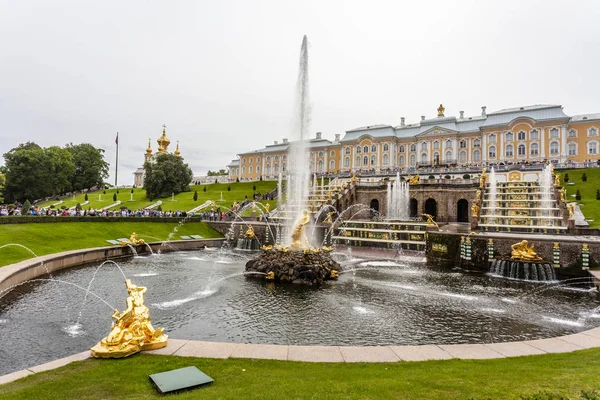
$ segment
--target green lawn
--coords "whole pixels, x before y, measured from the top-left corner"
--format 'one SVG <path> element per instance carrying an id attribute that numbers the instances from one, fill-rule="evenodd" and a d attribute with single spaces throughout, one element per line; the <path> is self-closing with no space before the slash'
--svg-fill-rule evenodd
<path id="1" fill-rule="evenodd" d="M 100 360 L 92 359 L 72 364 L 53 371 L 36 374 L 12 383 L 0 386 L 0 398 L 5 399 L 134 399 L 161 398 L 150 383 L 147 375 L 188 366 L 196 366 L 216 381 L 210 386 L 178 394 L 174 398 L 185 399 L 346 399 L 522 399 L 544 390 L 578 399 L 581 391 L 599 390 L 600 386 L 600 348 L 569 353 L 490 360 L 456 360 L 370 364 L 362 363 L 307 363 L 283 361 L 232 359 L 220 360 L 170 356 L 138 355 L 119 360 Z M 549 397 L 535 397 L 541 400 Z"/>
<path id="2" fill-rule="evenodd" d="M 105 240 L 109 239 L 128 238 L 132 232 L 138 233 L 139 238 L 150 242 L 165 240 L 178 224 L 174 222 L 143 222 L 138 219 L 130 222 L 75 222 L 14 224 L 0 225 L 0 246 L 11 243 L 21 244 L 26 246 L 39 256 L 69 250 L 84 248 L 104 246 L 111 246 Z M 198 234 L 206 238 L 223 237 L 219 233 L 203 222 L 186 222 L 172 239 L 179 239 L 180 235 Z M 26 259 L 33 257 L 28 251 L 19 247 L 9 246 L 0 249 L 0 267 Z"/>
<path id="3" fill-rule="evenodd" d="M 587 218 L 595 220 L 590 223 L 590 227 L 596 228 L 600 227 L 600 200 L 596 200 L 596 190 L 600 188 L 600 168 L 590 168 L 588 169 L 582 169 L 560 170 L 561 176 L 561 184 L 566 188 L 568 201 L 575 201 L 574 195 L 578 189 L 581 195 L 581 200 L 577 201 L 580 205 L 581 210 Z M 581 178 L 584 172 L 587 177 L 587 181 L 583 182 Z M 570 177 L 568 182 L 564 181 L 565 173 Z M 568 183 L 575 183 L 575 185 L 568 185 Z"/>
<path id="4" fill-rule="evenodd" d="M 254 192 L 253 187 L 256 186 L 256 191 L 264 194 L 273 190 L 277 187 L 277 181 L 260 181 L 256 182 L 245 182 L 221 184 L 212 184 L 191 186 L 191 192 L 183 192 L 176 195 L 173 202 L 171 196 L 151 201 L 145 198 L 145 189 L 135 188 L 132 198 L 131 188 L 120 188 L 116 198 L 132 210 L 137 210 L 148 206 L 159 200 L 163 201 L 162 207 L 163 211 L 174 210 L 181 210 L 188 211 L 208 200 L 213 200 L 218 204 L 229 208 L 234 201 L 242 202 L 247 197 L 251 199 Z M 88 203 L 84 208 L 101 209 L 110 205 L 114 204 L 113 196 L 118 189 L 107 189 L 105 194 L 101 191 L 88 193 Z M 64 206 L 68 208 L 78 204 L 83 204 L 85 200 L 85 194 L 79 194 L 71 198 L 65 199 L 58 207 Z M 47 202 L 39 203 L 38 206 L 43 207 L 57 203 L 56 199 Z M 198 201 L 193 201 L 194 191 L 198 191 Z M 221 194 L 223 199 L 221 202 Z"/>

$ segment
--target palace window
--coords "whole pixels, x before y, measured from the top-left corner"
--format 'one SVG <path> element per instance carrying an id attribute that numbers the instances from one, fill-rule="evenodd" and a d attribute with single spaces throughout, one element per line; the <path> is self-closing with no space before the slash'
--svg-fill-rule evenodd
<path id="1" fill-rule="evenodd" d="M 550 129 L 549 133 L 549 137 L 552 138 L 558 138 L 559 136 L 559 132 L 558 128 L 554 127 L 555 128 Z"/>
<path id="2" fill-rule="evenodd" d="M 368 156 L 364 156 L 363 161 L 363 163 L 366 167 L 368 164 Z"/>
<path id="3" fill-rule="evenodd" d="M 330 157 L 334 157 L 335 156 L 335 152 L 333 151 L 330 152 Z"/>
<path id="4" fill-rule="evenodd" d="M 495 143 L 496 141 L 496 135 L 494 134 L 490 134 L 488 137 L 489 143 Z"/>
<path id="5" fill-rule="evenodd" d="M 413 166 L 416 164 L 416 157 L 414 154 L 410 156 L 410 165 Z"/>
<path id="6" fill-rule="evenodd" d="M 258 156 L 256 162 L 259 163 L 261 162 L 261 158 L 259 157 Z"/>
<path id="7" fill-rule="evenodd" d="M 400 165 L 404 165 L 405 161 L 405 158 L 402 154 L 399 158 L 399 163 Z"/>
<path id="8" fill-rule="evenodd" d="M 257 165 L 256 168 L 256 172 L 257 174 L 260 173 L 260 165 Z"/>
<path id="9" fill-rule="evenodd" d="M 588 129 L 588 137 L 598 136 L 598 129 L 594 127 L 592 127 Z"/>
<path id="10" fill-rule="evenodd" d="M 447 140 L 446 142 L 446 146 L 444 147 L 448 148 L 452 148 L 453 146 L 452 147 L 452 142 L 451 140 Z"/>
<path id="11" fill-rule="evenodd" d="M 488 157 L 491 158 L 496 158 L 496 147 L 494 146 L 490 146 L 488 152 Z"/>
<path id="12" fill-rule="evenodd" d="M 526 146 L 524 144 L 520 144 L 518 147 L 518 156 L 521 157 L 525 156 L 526 154 Z"/>
<path id="13" fill-rule="evenodd" d="M 421 147 L 422 151 L 426 151 L 427 149 L 427 144 L 426 142 L 422 142 L 421 145 Z"/>
<path id="14" fill-rule="evenodd" d="M 467 147 L 467 143 L 466 140 L 461 140 L 459 143 L 459 147 L 461 148 L 465 148 Z"/>
<path id="15" fill-rule="evenodd" d="M 274 164 L 274 173 L 277 174 L 279 173 L 279 166 L 276 162 L 276 164 Z"/>
<path id="16" fill-rule="evenodd" d="M 520 141 L 526 140 L 526 133 L 523 131 L 519 131 L 517 135 L 517 139 Z"/>
<path id="17" fill-rule="evenodd" d="M 275 161 L 278 161 L 279 160 L 279 156 L 277 155 L 275 155 L 274 158 Z"/>
<path id="18" fill-rule="evenodd" d="M 346 157 L 344 161 L 344 166 L 346 167 L 350 167 L 350 158 L 348 157 Z"/>
<path id="19" fill-rule="evenodd" d="M 588 144 L 588 155 L 597 155 L 598 153 L 598 142 L 596 141 L 589 141 Z"/>
<path id="20" fill-rule="evenodd" d="M 434 165 L 438 165 L 440 161 L 440 157 L 438 152 L 435 152 L 433 156 L 433 161 Z"/>
<path id="21" fill-rule="evenodd" d="M 416 144 L 411 144 L 410 146 L 410 150 L 411 152 L 415 152 L 416 150 Z"/>
<path id="22" fill-rule="evenodd" d="M 244 165 L 242 168 L 242 174 L 245 174 L 246 172 L 246 168 Z"/>
<path id="23" fill-rule="evenodd" d="M 570 138 L 577 138 L 578 136 L 577 131 L 575 129 L 571 129 L 570 131 L 569 129 L 568 136 Z"/>
<path id="24" fill-rule="evenodd" d="M 282 160 L 285 160 L 283 161 L 287 160 L 287 155 L 283 155 L 282 158 Z"/>
<path id="25" fill-rule="evenodd" d="M 539 140 L 539 134 L 538 130 L 535 129 L 530 132 L 530 140 Z"/>
<path id="26" fill-rule="evenodd" d="M 538 156 L 539 154 L 539 147 L 538 143 L 532 143 L 530 146 L 530 152 L 531 156 Z"/>
<path id="27" fill-rule="evenodd" d="M 577 144 L 573 142 L 569 142 L 571 143 L 568 143 L 568 155 L 571 156 L 576 156 L 577 154 Z"/>
<path id="28" fill-rule="evenodd" d="M 445 159 L 446 163 L 450 163 L 452 160 L 452 153 L 451 151 L 447 151 L 445 154 Z"/>
<path id="29" fill-rule="evenodd" d="M 334 170 L 335 168 L 335 162 L 334 160 L 330 160 L 330 164 L 329 168 L 330 170 Z"/>
<path id="30" fill-rule="evenodd" d="M 318 155 L 319 158 L 322 158 L 324 154 L 323 152 L 319 152 Z"/>
<path id="31" fill-rule="evenodd" d="M 371 152 L 376 152 L 377 150 L 376 145 L 372 145 L 371 148 Z"/>
<path id="32" fill-rule="evenodd" d="M 465 163 L 466 161 L 466 153 L 465 151 L 461 151 L 459 155 L 459 159 L 461 163 Z"/>
<path id="33" fill-rule="evenodd" d="M 267 164 L 266 167 L 266 174 L 269 175 L 270 175 L 271 171 L 271 167 L 270 164 Z"/>
<path id="34" fill-rule="evenodd" d="M 366 153 L 368 153 L 369 148 L 368 146 L 364 146 L 363 148 L 363 152 Z"/>
<path id="35" fill-rule="evenodd" d="M 375 165 L 376 161 L 376 159 L 375 155 L 372 155 L 371 158 L 371 165 Z"/>
<path id="36" fill-rule="evenodd" d="M 383 145 L 383 151 L 389 151 L 389 146 L 387 143 Z"/>
<path id="37" fill-rule="evenodd" d="M 361 165 L 361 158 L 360 156 L 356 156 L 355 161 L 355 166 L 358 167 Z"/>
<path id="38" fill-rule="evenodd" d="M 253 159 L 252 156 L 249 160 L 250 163 L 253 163 Z"/>
<path id="39" fill-rule="evenodd" d="M 389 156 L 386 154 L 384 154 L 383 157 L 383 165 L 388 165 L 389 161 Z"/>
<path id="40" fill-rule="evenodd" d="M 318 163 L 318 172 L 322 172 L 323 170 L 323 160 L 319 160 Z"/>
<path id="41" fill-rule="evenodd" d="M 249 174 L 252 174 L 253 172 L 253 167 L 251 166 L 249 166 Z"/>
<path id="42" fill-rule="evenodd" d="M 505 134 L 505 138 L 506 142 L 512 142 L 514 139 L 514 134 L 512 132 L 508 132 Z"/>
<path id="43" fill-rule="evenodd" d="M 400 145 L 399 150 L 400 153 L 404 153 L 405 151 L 405 147 L 404 145 Z"/>
<path id="44" fill-rule="evenodd" d="M 513 145 L 507 145 L 505 151 L 505 156 L 508 157 L 513 157 L 514 155 L 514 150 Z"/>
<path id="45" fill-rule="evenodd" d="M 267 156 L 266 159 L 267 162 L 270 162 L 271 161 L 271 157 L 269 156 Z"/>
<path id="46" fill-rule="evenodd" d="M 356 148 L 356 153 L 360 153 L 359 154 L 361 153 L 361 148 L 362 147 L 358 146 Z"/>
<path id="47" fill-rule="evenodd" d="M 310 155 L 310 159 L 313 160 L 314 160 L 315 156 L 315 153 L 311 152 Z"/>
<path id="48" fill-rule="evenodd" d="M 434 150 L 438 150 L 440 147 L 440 143 L 438 141 L 434 141 L 433 144 L 433 148 Z M 424 148 L 423 150 L 425 150 Z"/>
<path id="49" fill-rule="evenodd" d="M 476 161 L 481 161 L 481 154 L 480 150 L 476 149 L 478 150 L 474 150 L 473 155 L 473 160 Z"/>
<path id="50" fill-rule="evenodd" d="M 282 172 L 286 172 L 286 164 L 284 161 L 282 164 Z"/>
<path id="51" fill-rule="evenodd" d="M 423 164 L 427 164 L 428 162 L 428 160 L 427 153 L 422 153 L 421 159 L 421 163 Z"/>
<path id="52" fill-rule="evenodd" d="M 559 143 L 555 141 L 554 141 L 550 143 L 550 154 L 553 155 L 558 155 L 559 153 Z"/>
<path id="53" fill-rule="evenodd" d="M 481 140 L 479 139 L 475 139 L 473 142 L 473 147 L 480 147 L 481 145 Z"/>
<path id="54" fill-rule="evenodd" d="M 349 147 L 346 147 L 345 150 L 345 154 L 348 154 L 346 155 L 350 154 L 351 151 Z"/>
<path id="55" fill-rule="evenodd" d="M 246 158 L 242 159 L 242 163 L 246 164 L 244 163 L 246 163 L 246 159 L 244 159 Z"/>

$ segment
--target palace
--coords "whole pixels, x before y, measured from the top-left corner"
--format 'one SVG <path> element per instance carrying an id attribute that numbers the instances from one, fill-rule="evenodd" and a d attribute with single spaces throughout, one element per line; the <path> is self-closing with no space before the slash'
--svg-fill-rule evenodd
<path id="1" fill-rule="evenodd" d="M 444 108 L 441 104 L 437 110 L 437 117 L 428 119 L 423 115 L 418 123 L 406 124 L 403 116 L 399 126 L 375 125 L 348 130 L 342 139 L 338 133 L 332 141 L 323 138 L 319 131 L 309 142 L 311 172 L 322 174 L 333 174 L 363 171 L 373 171 L 378 173 L 412 171 L 421 167 L 438 167 L 479 166 L 491 164 L 515 164 L 547 162 L 560 163 L 598 162 L 599 156 L 599 145 L 600 113 L 570 116 L 565 114 L 561 105 L 538 105 L 518 107 L 487 113 L 485 105 L 481 109 L 481 115 L 465 117 L 462 110 L 459 117 L 444 115 Z M 228 165 L 230 180 L 251 181 L 261 179 L 276 179 L 280 173 L 286 175 L 288 140 L 283 138 L 282 143 L 275 142 L 261 149 L 241 154 Z"/>
<path id="2" fill-rule="evenodd" d="M 153 162 L 158 155 L 164 154 L 168 154 L 168 147 L 171 143 L 166 134 L 166 125 L 163 125 L 163 131 L 161 137 L 157 141 L 158 145 L 157 152 L 153 154 L 153 151 L 151 147 L 151 138 L 148 142 L 148 147 L 145 152 L 144 157 L 144 162 Z M 139 187 L 143 186 L 144 180 L 144 170 L 143 166 L 134 171 L 134 186 Z M 182 157 L 179 149 L 179 142 L 177 142 L 176 150 L 172 153 L 178 157 Z"/>

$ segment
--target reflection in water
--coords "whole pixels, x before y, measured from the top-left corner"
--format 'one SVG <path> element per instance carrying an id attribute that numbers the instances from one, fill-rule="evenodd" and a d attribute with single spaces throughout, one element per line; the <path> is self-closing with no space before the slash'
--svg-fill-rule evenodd
<path id="1" fill-rule="evenodd" d="M 547 284 L 513 281 L 487 276 L 427 269 L 424 264 L 405 261 L 354 259 L 339 253 L 334 253 L 348 272 L 340 275 L 339 280 L 319 288 L 290 285 L 273 285 L 262 280 L 243 276 L 244 266 L 251 253 L 201 251 L 189 253 L 175 253 L 134 260 L 121 264 L 124 273 L 136 284 L 149 287 L 147 302 L 151 309 L 154 324 L 165 328 L 170 337 L 201 340 L 305 345 L 404 345 L 466 343 L 485 343 L 497 341 L 516 341 L 549 337 L 577 332 L 600 325 L 599 313 L 594 311 L 600 303 L 585 290 L 578 291 L 556 288 L 545 290 Z M 67 304 L 72 312 L 81 309 L 85 294 L 48 282 L 34 282 L 20 286 L 0 299 L 0 336 L 10 338 L 10 349 L 0 349 L 0 375 L 86 350 L 97 342 L 110 327 L 112 320 L 105 304 L 89 295 L 78 325 L 71 320 L 63 305 Z M 123 277 L 116 267 L 105 266 L 98 273 L 90 289 L 109 303 L 122 307 L 126 296 L 122 283 Z M 86 288 L 98 266 L 91 265 L 56 273 L 58 278 Z"/>

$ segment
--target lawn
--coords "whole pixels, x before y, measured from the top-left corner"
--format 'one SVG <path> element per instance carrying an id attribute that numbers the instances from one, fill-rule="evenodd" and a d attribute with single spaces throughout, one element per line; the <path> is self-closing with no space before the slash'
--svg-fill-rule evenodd
<path id="1" fill-rule="evenodd" d="M 590 227 L 600 228 L 600 200 L 596 200 L 596 190 L 600 188 L 600 168 L 589 168 L 587 169 L 580 169 L 560 170 L 561 176 L 561 184 L 566 188 L 567 194 L 567 199 L 571 201 L 575 201 L 574 196 L 579 189 L 581 196 L 581 200 L 577 201 L 580 205 L 581 210 L 587 219 L 593 219 L 593 222 L 589 222 Z M 582 181 L 582 175 L 584 172 L 587 177 L 587 181 Z M 564 181 L 565 174 L 568 174 L 569 179 L 568 183 Z M 574 185 L 569 185 L 569 183 L 574 183 Z"/>
<path id="2" fill-rule="evenodd" d="M 7 399 L 135 399 L 162 398 L 151 385 L 147 375 L 188 366 L 196 366 L 216 381 L 210 386 L 176 395 L 177 399 L 338 399 L 519 399 L 544 391 L 579 399 L 579 392 L 600 389 L 600 348 L 569 353 L 489 360 L 456 360 L 386 363 L 340 363 L 336 364 L 262 360 L 230 359 L 223 360 L 151 355 L 139 355 L 119 360 L 85 360 L 51 371 L 35 374 L 15 382 L 0 386 L 0 398 Z M 535 397 L 540 400 L 549 397 Z"/>
<path id="3" fill-rule="evenodd" d="M 148 206 L 162 199 L 162 211 L 177 210 L 188 211 L 202 204 L 208 200 L 213 200 L 218 204 L 229 208 L 235 201 L 241 202 L 247 197 L 251 200 L 256 186 L 256 192 L 264 194 L 277 188 L 277 181 L 259 181 L 257 182 L 236 182 L 221 184 L 212 184 L 192 186 L 190 191 L 180 193 L 172 197 L 150 200 L 146 199 L 144 189 L 135 188 L 131 194 L 131 188 L 109 189 L 102 191 L 88 192 L 88 202 L 83 208 L 101 209 L 115 203 L 113 197 L 118 189 L 117 200 L 122 201 L 123 205 L 133 210 L 137 210 Z M 72 207 L 85 202 L 85 194 L 80 194 L 64 200 L 58 207 Z M 58 203 L 57 199 L 45 202 L 39 203 L 38 206 L 43 207 Z M 198 194 L 198 201 L 193 200 L 195 190 Z"/>
<path id="4" fill-rule="evenodd" d="M 166 240 L 168 236 L 177 226 L 177 222 L 145 222 L 138 219 L 129 222 L 76 222 L 13 224 L 0 225 L 0 246 L 11 243 L 21 244 L 26 246 L 39 256 L 68 250 L 111 245 L 104 240 L 110 239 L 128 238 L 132 232 L 138 233 L 139 238 L 150 242 Z M 178 235 L 186 235 L 197 234 L 206 238 L 223 237 L 219 233 L 203 222 L 188 222 L 180 227 L 174 239 L 180 239 Z M 33 257 L 28 251 L 19 247 L 9 246 L 0 249 L 0 266 L 7 265 Z"/>

